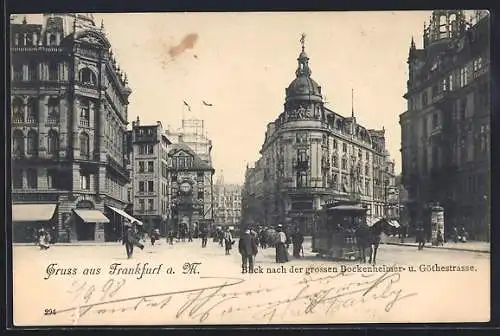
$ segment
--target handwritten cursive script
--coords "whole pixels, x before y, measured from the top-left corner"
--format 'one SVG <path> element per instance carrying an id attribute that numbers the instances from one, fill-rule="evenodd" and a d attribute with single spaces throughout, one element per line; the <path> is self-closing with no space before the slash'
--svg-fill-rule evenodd
<path id="1" fill-rule="evenodd" d="M 196 321 L 200 323 L 211 321 L 217 323 L 225 317 L 239 315 L 246 320 L 250 318 L 260 323 L 270 323 L 306 315 L 321 314 L 329 316 L 343 309 L 358 308 L 364 305 L 370 305 L 381 311 L 389 312 L 402 301 L 416 295 L 416 292 L 406 292 L 400 287 L 401 274 L 396 272 L 363 274 L 343 273 L 314 278 L 309 276 L 288 285 L 280 284 L 274 287 L 253 287 L 251 282 L 244 284 L 245 280 L 238 278 L 200 277 L 197 284 L 208 281 L 212 284 L 206 286 L 131 297 L 113 297 L 125 285 L 118 282 L 106 284 L 106 289 L 94 289 L 92 293 L 100 291 L 102 295 L 93 299 L 88 295 L 89 290 L 80 290 L 85 300 L 81 305 L 58 310 L 58 314 L 71 312 L 81 318 L 89 314 L 101 315 L 150 310 L 152 309 L 165 310 L 164 318 L 172 321 L 181 319 L 185 321 Z"/>

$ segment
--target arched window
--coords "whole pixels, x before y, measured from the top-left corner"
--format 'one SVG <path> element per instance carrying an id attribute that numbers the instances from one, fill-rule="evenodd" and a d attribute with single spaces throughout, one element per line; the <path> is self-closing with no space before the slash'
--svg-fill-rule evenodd
<path id="1" fill-rule="evenodd" d="M 96 83 L 96 76 L 93 71 L 92 72 L 89 68 L 85 68 L 81 70 L 80 70 L 79 74 L 80 82 L 84 83 L 82 84 L 95 85 Z"/>
<path id="2" fill-rule="evenodd" d="M 31 130 L 28 132 L 27 141 L 27 153 L 31 155 L 36 155 L 38 151 L 38 135 L 36 131 L 35 130 Z"/>
<path id="3" fill-rule="evenodd" d="M 59 146 L 59 136 L 57 132 L 53 130 L 50 130 L 48 134 L 48 154 L 51 155 L 56 155 L 58 154 Z"/>
<path id="4" fill-rule="evenodd" d="M 54 97 L 50 97 L 48 103 L 48 113 L 47 120 L 49 123 L 53 122 L 57 122 L 59 119 L 59 99 Z"/>
<path id="5" fill-rule="evenodd" d="M 13 154 L 16 155 L 21 155 L 25 154 L 24 136 L 22 131 L 20 130 L 14 130 L 13 135 Z"/>
<path id="6" fill-rule="evenodd" d="M 12 106 L 12 121 L 15 122 L 24 122 L 24 118 L 23 103 L 21 99 L 17 97 L 13 99 Z"/>
<path id="7" fill-rule="evenodd" d="M 83 157 L 88 159 L 89 157 L 89 135 L 85 133 L 81 133 L 80 138 L 80 155 Z"/>
<path id="8" fill-rule="evenodd" d="M 27 113 L 27 122 L 36 123 L 38 120 L 38 100 L 35 98 L 31 98 L 28 100 Z"/>
<path id="9" fill-rule="evenodd" d="M 85 126 L 89 126 L 90 120 L 90 102 L 87 100 L 82 100 L 80 103 L 80 109 L 81 107 L 80 114 L 80 123 Z"/>

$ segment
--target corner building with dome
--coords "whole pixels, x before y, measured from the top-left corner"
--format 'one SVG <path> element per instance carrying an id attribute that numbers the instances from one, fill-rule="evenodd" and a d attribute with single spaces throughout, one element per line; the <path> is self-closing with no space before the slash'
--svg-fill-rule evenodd
<path id="1" fill-rule="evenodd" d="M 353 110 L 350 117 L 346 117 L 325 106 L 320 85 L 311 78 L 309 60 L 302 40 L 302 50 L 298 58 L 296 77 L 287 88 L 283 112 L 272 122 L 268 124 L 264 142 L 260 152 L 261 156 L 253 167 L 247 167 L 242 202 L 242 225 L 255 225 L 272 226 L 282 223 L 288 226 L 299 226 L 304 234 L 311 234 L 316 211 L 326 202 L 341 200 L 354 200 L 362 202 L 368 209 L 368 216 L 382 216 L 384 212 L 384 202 L 386 198 L 385 169 L 388 156 L 385 145 L 385 130 L 374 130 L 368 129 L 357 123 Z"/>

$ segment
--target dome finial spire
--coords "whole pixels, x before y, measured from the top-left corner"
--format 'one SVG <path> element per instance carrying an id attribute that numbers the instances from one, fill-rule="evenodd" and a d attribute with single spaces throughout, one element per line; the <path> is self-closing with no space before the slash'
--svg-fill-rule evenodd
<path id="1" fill-rule="evenodd" d="M 306 51 L 305 50 L 305 41 L 306 35 L 307 34 L 303 33 L 301 35 L 300 41 L 302 48 L 302 52 Z"/>

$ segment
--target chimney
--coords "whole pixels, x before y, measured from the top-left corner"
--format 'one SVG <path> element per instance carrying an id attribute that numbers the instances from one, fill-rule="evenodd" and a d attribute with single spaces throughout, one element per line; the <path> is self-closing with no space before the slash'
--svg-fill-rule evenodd
<path id="1" fill-rule="evenodd" d="M 178 141 L 179 143 L 183 143 L 184 142 L 183 139 L 183 135 L 181 132 L 178 136 Z"/>
<path id="2" fill-rule="evenodd" d="M 136 123 L 137 126 L 140 126 L 140 121 L 139 116 L 137 116 Z"/>

